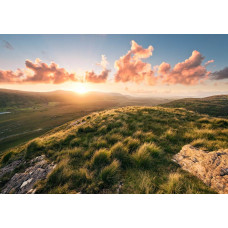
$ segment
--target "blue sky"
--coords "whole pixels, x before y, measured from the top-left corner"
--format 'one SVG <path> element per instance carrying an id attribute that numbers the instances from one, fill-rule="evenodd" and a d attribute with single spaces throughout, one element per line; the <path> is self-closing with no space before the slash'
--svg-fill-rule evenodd
<path id="1" fill-rule="evenodd" d="M 153 66 L 159 65 L 164 61 L 170 64 L 172 67 L 179 62 L 182 62 L 190 57 L 193 50 L 197 50 L 205 57 L 204 62 L 213 59 L 214 63 L 208 65 L 207 69 L 212 72 L 220 70 L 228 66 L 228 35 L 0 35 L 0 70 L 12 70 L 14 71 L 18 68 L 22 69 L 25 68 L 25 60 L 28 59 L 34 62 L 37 57 L 48 64 L 52 61 L 70 71 L 80 72 L 94 70 L 99 73 L 100 68 L 95 64 L 101 60 L 101 55 L 105 55 L 109 64 L 107 69 L 111 69 L 110 77 L 113 78 L 115 73 L 114 62 L 129 51 L 131 40 L 135 41 L 145 49 L 150 45 L 154 47 L 153 55 L 146 59 L 145 62 L 149 63 Z M 13 49 L 5 48 L 5 42 L 9 42 Z"/>

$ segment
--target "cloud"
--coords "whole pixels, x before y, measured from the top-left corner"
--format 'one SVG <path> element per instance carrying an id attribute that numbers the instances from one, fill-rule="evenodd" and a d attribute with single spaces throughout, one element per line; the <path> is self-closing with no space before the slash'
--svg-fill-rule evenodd
<path id="1" fill-rule="evenodd" d="M 78 79 L 75 74 L 69 73 L 63 68 L 59 68 L 57 64 L 53 62 L 49 65 L 45 63 L 41 63 L 43 62 L 39 59 L 36 59 L 35 63 L 29 60 L 26 60 L 25 63 L 26 69 L 23 71 L 19 69 L 16 71 L 17 72 L 0 70 L 0 82 L 7 83 L 42 83 L 59 84 L 63 83 L 67 81 L 78 81 Z"/>
<path id="2" fill-rule="evenodd" d="M 86 71 L 85 74 L 85 80 L 86 82 L 99 83 L 105 83 L 107 80 L 110 70 L 107 69 L 108 62 L 107 59 L 105 55 L 102 55 L 102 59 L 100 63 L 98 63 L 96 64 L 102 67 L 102 70 L 100 74 L 97 74 L 93 71 Z"/>
<path id="3" fill-rule="evenodd" d="M 225 68 L 219 71 L 216 71 L 211 74 L 211 79 L 214 80 L 219 80 L 228 79 L 228 67 L 225 67 Z"/>
<path id="4" fill-rule="evenodd" d="M 214 60 L 210 60 L 206 62 L 205 65 L 206 66 L 210 64 L 210 63 L 214 63 Z"/>
<path id="5" fill-rule="evenodd" d="M 115 82 L 130 82 L 140 83 L 144 81 L 151 85 L 154 85 L 156 81 L 156 78 L 150 64 L 143 62 L 141 59 L 147 58 L 151 56 L 152 56 L 153 48 L 154 47 L 150 46 L 146 49 L 139 45 L 133 40 L 131 42 L 131 50 L 128 51 L 126 55 L 125 55 L 119 58 L 121 59 L 115 61 L 115 67 L 117 71 L 115 75 Z"/>
<path id="6" fill-rule="evenodd" d="M 24 76 L 23 72 L 19 69 L 18 70 L 14 72 L 10 70 L 0 70 L 0 84 L 1 82 L 4 83 L 16 83 L 22 80 L 23 76 Z"/>
<path id="7" fill-rule="evenodd" d="M 8 41 L 4 40 L 2 40 L 3 44 L 3 47 L 10 50 L 13 50 L 14 48 Z"/>
<path id="8" fill-rule="evenodd" d="M 197 84 L 201 82 L 207 78 L 210 73 L 210 72 L 207 71 L 206 67 L 202 65 L 202 60 L 203 62 L 204 58 L 199 51 L 194 50 L 191 56 L 183 62 L 177 63 L 172 70 L 170 64 L 164 62 L 160 65 L 158 69 L 158 73 L 162 79 L 162 83 L 167 84 L 176 84 L 193 85 Z"/>

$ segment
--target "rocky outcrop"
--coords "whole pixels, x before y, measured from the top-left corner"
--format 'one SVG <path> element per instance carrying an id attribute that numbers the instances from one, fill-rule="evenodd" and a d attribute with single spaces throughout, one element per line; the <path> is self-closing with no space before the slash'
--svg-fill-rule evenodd
<path id="1" fill-rule="evenodd" d="M 200 179 L 207 185 L 219 193 L 228 193 L 228 149 L 215 151 L 210 152 L 201 150 L 191 146 L 192 145 L 185 145 L 179 153 L 174 156 L 174 161 L 178 163 L 183 169 L 191 173 L 196 176 Z"/>
<path id="2" fill-rule="evenodd" d="M 52 162 L 51 164 L 46 161 L 44 155 L 37 157 L 29 162 L 29 167 L 22 173 L 17 173 L 7 182 L 3 188 L 1 193 L 5 194 L 10 193 L 22 194 L 25 193 L 35 193 L 35 189 L 33 189 L 34 186 L 37 181 L 45 179 L 49 172 L 50 173 L 55 167 L 55 166 Z"/>
<path id="3" fill-rule="evenodd" d="M 0 169 L 0 178 L 4 176 L 6 174 L 11 172 L 20 165 L 21 165 L 23 161 L 21 160 L 18 160 L 14 161 L 11 163 Z"/>

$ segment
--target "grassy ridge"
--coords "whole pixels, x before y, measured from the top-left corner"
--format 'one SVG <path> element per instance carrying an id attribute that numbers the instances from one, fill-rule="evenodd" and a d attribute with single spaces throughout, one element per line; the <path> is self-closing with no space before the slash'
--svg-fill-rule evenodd
<path id="1" fill-rule="evenodd" d="M 217 117 L 224 117 L 228 118 L 228 95 L 220 95 L 216 96 L 212 96 L 204 98 L 188 98 L 172 101 L 162 106 L 166 107 L 181 108 L 185 108 L 188 110 L 194 111 L 202 114 L 206 114 Z"/>
<path id="2" fill-rule="evenodd" d="M 91 114 L 80 119 L 78 123 L 73 122 L 67 123 L 43 136 L 32 141 L 20 147 L 11 150 L 3 155 L 1 163 L 6 164 L 10 161 L 22 157 L 26 159 L 30 159 L 40 154 L 45 154 L 50 161 L 54 161 L 57 165 L 56 169 L 49 176 L 47 180 L 39 182 L 37 186 L 38 193 L 117 193 L 118 191 L 122 193 L 215 193 L 198 179 L 180 169 L 171 159 L 174 154 L 178 153 L 182 146 L 188 143 L 198 147 L 210 150 L 214 150 L 228 147 L 228 121 L 224 119 L 207 117 L 182 109 L 177 109 L 157 107 L 125 107 Z M 120 189 L 121 182 L 123 185 Z"/>

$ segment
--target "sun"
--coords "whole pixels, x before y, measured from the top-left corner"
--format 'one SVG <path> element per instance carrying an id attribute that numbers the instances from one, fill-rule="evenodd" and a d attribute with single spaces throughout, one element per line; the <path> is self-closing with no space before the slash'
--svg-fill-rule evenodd
<path id="1" fill-rule="evenodd" d="M 79 85 L 76 89 L 75 87 L 75 92 L 79 93 L 80 94 L 84 94 L 88 92 L 88 90 L 85 85 Z"/>

